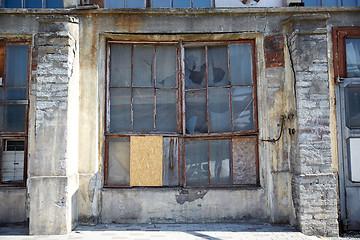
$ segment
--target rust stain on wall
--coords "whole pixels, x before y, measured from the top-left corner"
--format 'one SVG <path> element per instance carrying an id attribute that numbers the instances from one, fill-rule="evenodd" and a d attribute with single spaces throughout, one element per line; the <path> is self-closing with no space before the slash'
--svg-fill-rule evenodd
<path id="1" fill-rule="evenodd" d="M 125 30 L 130 33 L 133 32 L 137 32 L 138 30 L 143 28 L 142 26 L 143 21 L 142 21 L 141 17 L 134 15 L 119 15 L 117 18 L 117 28 L 119 28 Z"/>
<path id="2" fill-rule="evenodd" d="M 162 186 L 163 150 L 163 136 L 131 136 L 130 141 L 130 186 Z"/>

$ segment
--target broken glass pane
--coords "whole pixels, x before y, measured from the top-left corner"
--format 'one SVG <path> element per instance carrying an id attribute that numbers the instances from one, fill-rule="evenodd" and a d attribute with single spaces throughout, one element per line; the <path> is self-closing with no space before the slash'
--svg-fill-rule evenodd
<path id="1" fill-rule="evenodd" d="M 157 89 L 156 92 L 156 130 L 159 131 L 172 132 L 176 132 L 177 128 L 177 97 L 176 90 L 174 89 Z"/>
<path id="2" fill-rule="evenodd" d="M 177 50 L 176 46 L 156 46 L 156 87 L 176 87 L 177 79 Z"/>
<path id="3" fill-rule="evenodd" d="M 154 46 L 140 45 L 134 45 L 133 54 L 133 86 L 138 87 L 150 87 L 154 86 L 153 77 L 154 79 Z"/>
<path id="4" fill-rule="evenodd" d="M 27 79 L 28 53 L 28 49 L 27 45 L 7 45 L 6 48 L 6 79 L 5 86 L 27 86 Z"/>
<path id="5" fill-rule="evenodd" d="M 171 0 L 152 0 L 152 7 L 155 8 L 166 8 L 171 7 Z"/>
<path id="6" fill-rule="evenodd" d="M 248 42 L 243 44 L 231 44 L 230 47 L 230 65 L 231 85 L 251 85 L 253 84 L 252 73 L 252 61 L 251 46 Z"/>
<path id="7" fill-rule="evenodd" d="M 198 133 L 206 133 L 208 132 L 207 121 L 207 115 L 206 94 L 206 90 L 200 90 L 196 91 L 187 91 L 185 96 L 186 118 L 186 133 L 191 133 L 189 134 Z"/>
<path id="8" fill-rule="evenodd" d="M 176 8 L 191 8 L 191 0 L 173 0 L 173 7 Z"/>
<path id="9" fill-rule="evenodd" d="M 4 107 L 4 131 L 7 132 L 24 132 L 25 130 L 25 124 L 26 106 L 24 105 L 7 105 L 5 106 Z"/>
<path id="10" fill-rule="evenodd" d="M 133 91 L 133 127 L 134 131 L 146 132 L 150 131 L 154 131 L 154 89 L 148 89 L 134 88 Z"/>
<path id="11" fill-rule="evenodd" d="M 233 117 L 232 115 L 233 121 L 233 129 L 235 132 L 240 131 L 246 131 L 255 130 L 254 115 L 254 106 L 253 87 L 237 87 L 232 89 L 232 107 Z"/>
<path id="12" fill-rule="evenodd" d="M 230 140 L 226 139 L 227 140 L 209 140 L 209 152 L 210 174 L 210 185 L 232 185 L 231 160 L 231 153 Z"/>
<path id="13" fill-rule="evenodd" d="M 109 185 L 130 184 L 130 142 L 129 138 L 109 138 L 108 161 L 108 167 L 107 184 Z"/>
<path id="14" fill-rule="evenodd" d="M 205 52 L 205 48 L 201 47 L 203 48 L 187 48 L 185 51 L 185 87 L 188 88 L 197 87 L 201 87 L 206 86 L 206 65 Z"/>
<path id="15" fill-rule="evenodd" d="M 110 91 L 110 131 L 130 131 L 131 129 L 131 89 L 129 88 L 111 88 Z"/>
<path id="16" fill-rule="evenodd" d="M 346 117 L 347 119 L 347 126 L 350 128 L 360 128 L 360 87 L 349 87 L 348 86 L 347 91 L 348 98 L 346 111 L 347 111 Z"/>
<path id="17" fill-rule="evenodd" d="M 185 144 L 186 164 L 185 162 L 186 180 L 186 184 L 190 186 L 204 186 L 208 185 L 209 181 L 208 176 L 208 140 L 187 140 Z"/>
<path id="18" fill-rule="evenodd" d="M 5 100 L 25 100 L 27 99 L 26 94 L 26 88 L 6 88 L 4 89 L 5 95 Z"/>
<path id="19" fill-rule="evenodd" d="M 25 7 L 28 8 L 42 8 L 42 0 L 25 0 Z"/>
<path id="20" fill-rule="evenodd" d="M 347 69 L 347 77 L 360 77 L 360 39 L 346 39 L 346 49 Z"/>
<path id="21" fill-rule="evenodd" d="M 193 0 L 193 7 L 195 8 L 208 7 L 212 7 L 212 0 Z"/>
<path id="22" fill-rule="evenodd" d="M 145 6 L 145 0 L 126 0 L 126 4 L 125 7 L 128 8 L 144 8 Z"/>
<path id="23" fill-rule="evenodd" d="M 230 92 L 229 88 L 212 88 L 208 90 L 209 96 L 208 95 L 209 103 L 209 114 L 210 132 L 231 132 L 231 127 L 230 104 Z"/>
<path id="24" fill-rule="evenodd" d="M 208 50 L 208 61 L 209 67 L 208 71 L 209 77 L 209 86 L 224 86 L 229 85 L 228 64 L 228 54 L 227 47 L 225 46 L 222 46 L 218 47 L 209 47 Z"/>
<path id="25" fill-rule="evenodd" d="M 123 87 L 127 87 L 131 86 L 131 45 L 125 45 L 113 44 L 112 46 L 111 44 L 110 69 L 110 85 L 111 87 L 116 86 Z"/>

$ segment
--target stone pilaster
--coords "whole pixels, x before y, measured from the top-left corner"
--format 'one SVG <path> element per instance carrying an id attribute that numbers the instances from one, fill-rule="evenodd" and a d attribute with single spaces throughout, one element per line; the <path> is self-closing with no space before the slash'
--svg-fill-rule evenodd
<path id="1" fill-rule="evenodd" d="M 299 17 L 295 16 L 287 20 L 283 27 L 287 38 L 293 71 L 297 121 L 297 128 L 295 153 L 291 163 L 293 175 L 292 184 L 292 192 L 298 226 L 303 233 L 310 235 L 317 235 L 334 236 L 338 235 L 337 193 L 337 181 L 332 169 L 331 143 L 330 132 L 330 111 L 327 42 L 327 29 L 326 22 L 328 15 L 317 14 Z"/>
<path id="2" fill-rule="evenodd" d="M 35 38 L 35 61 L 37 65 L 33 77 L 31 89 L 31 94 L 34 101 L 35 114 L 33 114 L 34 120 L 30 125 L 30 135 L 31 140 L 30 145 L 28 182 L 29 204 L 29 224 L 30 234 L 66 234 L 76 226 L 77 221 L 78 164 L 78 103 L 79 95 L 78 72 L 78 24 L 77 19 L 66 16 L 61 17 L 49 17 L 39 18 L 39 31 Z"/>

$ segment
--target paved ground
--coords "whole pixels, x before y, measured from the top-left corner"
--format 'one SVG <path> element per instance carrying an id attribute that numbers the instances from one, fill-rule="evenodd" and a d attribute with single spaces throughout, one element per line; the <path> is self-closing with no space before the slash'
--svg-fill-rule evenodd
<path id="1" fill-rule="evenodd" d="M 331 240 L 344 239 L 353 239 L 360 240 L 360 235 L 355 235 L 345 238 L 328 238 L 313 236 L 307 236 L 297 231 L 293 228 L 287 225 L 272 225 L 268 223 L 244 223 L 240 224 L 159 224 L 129 225 L 121 224 L 103 225 L 103 224 L 91 227 L 85 226 L 79 226 L 69 234 L 65 235 L 37 236 L 28 236 L 28 230 L 22 226 L 0 227 L 0 240 L 34 239 L 39 240 L 47 239 L 52 240 L 109 240 L 122 239 L 143 240 L 148 239 L 167 240 L 199 239 L 222 240 L 236 239 L 239 240 L 243 239 L 250 240 L 272 240 L 276 239 L 293 240 L 320 240 L 327 239 Z"/>

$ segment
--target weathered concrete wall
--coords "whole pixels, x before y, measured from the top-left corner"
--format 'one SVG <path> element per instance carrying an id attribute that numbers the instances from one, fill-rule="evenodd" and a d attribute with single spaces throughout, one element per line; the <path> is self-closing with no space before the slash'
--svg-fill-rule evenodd
<path id="1" fill-rule="evenodd" d="M 26 196 L 26 188 L 18 189 L 8 188 L 10 189 L 0 189 L 0 199 L 2 199 L 2 201 L 0 201 L 0 224 L 16 223 L 25 222 L 27 221 Z"/>

